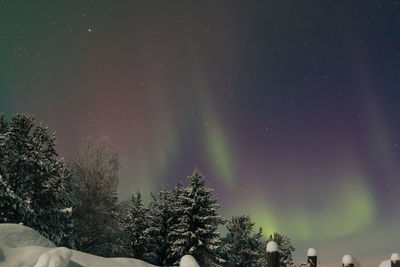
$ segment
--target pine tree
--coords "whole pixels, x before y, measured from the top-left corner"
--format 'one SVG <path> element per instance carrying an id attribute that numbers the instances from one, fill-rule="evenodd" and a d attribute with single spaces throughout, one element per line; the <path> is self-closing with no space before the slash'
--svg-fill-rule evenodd
<path id="1" fill-rule="evenodd" d="M 218 205 L 212 194 L 212 190 L 207 187 L 205 183 L 204 178 L 200 172 L 196 170 L 189 179 L 190 186 L 181 192 L 176 203 L 180 208 L 182 213 L 178 220 L 178 224 L 170 235 L 180 237 L 174 241 L 171 248 L 173 256 L 179 258 L 186 254 L 190 254 L 194 256 L 201 266 L 220 266 L 224 261 L 220 258 L 221 248 L 221 244 L 217 230 L 219 225 L 225 222 L 217 213 Z"/>
<path id="2" fill-rule="evenodd" d="M 148 221 L 149 225 L 145 233 L 146 233 L 148 240 L 147 250 L 145 259 L 150 262 L 157 265 L 165 266 L 172 265 L 169 257 L 171 249 L 171 245 L 169 241 L 168 235 L 171 229 L 170 222 L 173 215 L 172 210 L 172 206 L 173 200 L 171 192 L 167 190 L 167 189 L 164 185 L 158 193 L 158 198 L 152 195 L 153 200 L 150 202 L 149 207 Z"/>
<path id="3" fill-rule="evenodd" d="M 173 191 L 173 201 L 171 207 L 171 215 L 169 219 L 169 224 L 168 241 L 170 245 L 175 244 L 181 240 L 180 232 L 178 231 L 181 227 L 180 223 L 180 219 L 184 214 L 183 210 L 182 197 L 185 193 L 187 189 L 179 182 L 178 182 Z M 168 256 L 169 262 L 173 263 L 177 263 L 180 259 L 182 255 L 171 249 Z"/>
<path id="4" fill-rule="evenodd" d="M 228 231 L 226 238 L 222 239 L 224 246 L 224 255 L 227 262 L 226 266 L 254 267 L 259 266 L 259 262 L 261 257 L 259 248 L 262 246 L 261 238 L 262 236 L 262 232 L 261 227 L 257 233 L 253 234 L 253 230 L 254 224 L 251 220 L 249 216 L 241 216 L 233 217 L 228 223 L 227 227 Z"/>
<path id="5" fill-rule="evenodd" d="M 50 135 L 46 126 L 41 123 L 37 123 L 31 115 L 19 114 L 12 117 L 11 121 L 7 121 L 4 115 L 0 115 L 0 164 L 1 185 L 0 201 L 2 205 L 2 222 L 22 223 L 37 230 L 58 245 L 69 245 L 70 235 L 72 226 L 71 213 L 72 202 L 69 194 L 66 189 L 66 184 L 71 177 L 63 160 L 58 158 L 55 148 L 55 134 Z"/>
<path id="6" fill-rule="evenodd" d="M 75 234 L 77 241 L 77 248 L 82 251 L 101 256 L 121 256 L 125 253 L 123 245 L 123 232 L 119 217 L 120 210 L 117 204 L 118 199 L 117 190 L 119 170 L 119 157 L 110 147 L 109 143 L 106 139 L 102 139 L 96 142 L 89 140 L 84 148 L 80 151 L 78 156 L 72 164 L 73 176 L 73 182 L 72 186 L 76 205 L 73 213 Z"/>
<path id="7" fill-rule="evenodd" d="M 132 194 L 131 198 L 128 212 L 123 222 L 123 226 L 124 230 L 127 234 L 128 244 L 130 252 L 129 251 L 128 257 L 140 259 L 144 259 L 144 255 L 146 246 L 147 238 L 145 232 L 147 228 L 147 222 L 146 218 L 147 214 L 147 210 L 144 208 L 143 203 L 140 192 L 136 192 L 136 196 Z"/>

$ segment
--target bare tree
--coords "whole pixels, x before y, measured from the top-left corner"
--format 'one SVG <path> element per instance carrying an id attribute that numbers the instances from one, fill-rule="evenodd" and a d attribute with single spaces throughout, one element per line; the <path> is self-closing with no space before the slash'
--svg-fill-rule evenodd
<path id="1" fill-rule="evenodd" d="M 74 225 L 78 249 L 93 254 L 103 256 L 118 256 L 122 254 L 122 233 L 118 217 L 118 207 L 117 203 L 118 199 L 117 191 L 119 172 L 119 156 L 111 147 L 108 140 L 104 138 L 97 141 L 88 139 L 85 144 L 79 152 L 77 157 L 72 163 L 73 183 L 71 186 L 73 190 L 76 205 L 74 211 Z"/>

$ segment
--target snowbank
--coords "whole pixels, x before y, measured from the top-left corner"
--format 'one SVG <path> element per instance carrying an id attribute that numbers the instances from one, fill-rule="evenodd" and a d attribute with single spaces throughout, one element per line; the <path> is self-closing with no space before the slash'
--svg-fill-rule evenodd
<path id="1" fill-rule="evenodd" d="M 68 267 L 72 253 L 72 251 L 66 248 L 62 247 L 58 248 L 52 249 L 42 254 L 39 258 L 37 262 L 34 266 L 35 267 Z"/>
<path id="2" fill-rule="evenodd" d="M 381 262 L 379 266 L 380 267 L 391 267 L 391 261 L 390 260 L 386 260 L 386 261 Z"/>
<path id="3" fill-rule="evenodd" d="M 141 260 L 124 258 L 105 258 L 62 247 L 56 248 L 54 244 L 34 230 L 25 226 L 17 224 L 0 224 L 0 267 L 17 266 L 52 267 L 128 267 L 156 267 Z"/>
<path id="4" fill-rule="evenodd" d="M 0 224 L 0 245 L 2 244 L 6 246 L 11 248 L 31 246 L 54 247 L 56 246 L 50 241 L 31 228 L 18 224 Z"/>
<path id="5" fill-rule="evenodd" d="M 118 267 L 155 267 L 155 265 L 152 265 L 140 260 L 135 259 L 121 258 L 106 258 L 93 255 L 74 250 L 72 251 L 71 261 L 78 265 L 76 266 L 95 267 L 111 267 L 109 266 Z"/>

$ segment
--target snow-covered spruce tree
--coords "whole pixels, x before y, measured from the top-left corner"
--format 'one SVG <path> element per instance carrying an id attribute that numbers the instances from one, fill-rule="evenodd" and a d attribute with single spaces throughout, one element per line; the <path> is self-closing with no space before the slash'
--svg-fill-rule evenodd
<path id="1" fill-rule="evenodd" d="M 279 248 L 280 256 L 280 263 L 282 267 L 290 267 L 295 266 L 292 255 L 295 249 L 293 245 L 291 244 L 290 240 L 287 236 L 276 233 L 274 233 L 272 237 L 272 234 L 266 243 L 265 241 L 263 245 L 261 250 L 263 253 L 262 262 L 263 262 L 262 266 L 267 266 L 265 261 L 266 259 L 266 245 L 269 240 L 272 240 L 276 242 Z"/>
<path id="2" fill-rule="evenodd" d="M 18 219 L 18 217 L 23 218 L 33 218 L 35 214 L 31 207 L 30 202 L 22 199 L 17 195 L 12 190 L 10 186 L 5 179 L 4 180 L 0 173 L 0 223 L 14 223 L 18 221 L 22 221 L 22 219 Z"/>
<path id="3" fill-rule="evenodd" d="M 182 206 L 182 194 L 184 194 L 186 189 L 179 181 L 174 188 L 172 196 L 173 200 L 171 206 L 171 215 L 169 219 L 168 218 L 169 231 L 167 235 L 167 239 L 169 244 L 171 245 L 181 240 L 180 232 L 176 230 L 181 229 L 180 224 L 180 219 L 184 214 Z M 180 261 L 182 255 L 176 251 L 170 249 L 168 256 L 168 261 L 172 263 L 176 263 Z"/>
<path id="4" fill-rule="evenodd" d="M 249 216 L 242 215 L 234 217 L 228 222 L 227 227 L 228 231 L 226 237 L 222 239 L 224 247 L 223 251 L 224 257 L 227 262 L 224 266 L 234 267 L 238 266 L 243 267 L 258 267 L 261 256 L 259 248 L 262 246 L 261 238 L 262 236 L 262 232 L 261 227 L 257 233 L 253 233 L 254 224 L 251 220 Z"/>
<path id="5" fill-rule="evenodd" d="M 178 224 L 172 229 L 171 236 L 179 237 L 173 241 L 171 249 L 174 257 L 179 258 L 186 254 L 190 254 L 194 256 L 201 266 L 221 266 L 224 261 L 221 257 L 221 242 L 216 228 L 225 221 L 217 214 L 218 205 L 213 197 L 211 189 L 206 186 L 203 175 L 196 169 L 193 174 L 189 178 L 190 185 L 179 194 L 175 204 L 179 207 L 181 213 L 178 219 Z"/>
<path id="6" fill-rule="evenodd" d="M 152 194 L 152 200 L 149 205 L 148 222 L 148 227 L 145 232 L 145 233 L 148 238 L 147 250 L 145 254 L 145 260 L 156 265 L 167 266 L 172 264 L 169 256 L 171 252 L 171 245 L 168 238 L 168 235 L 171 230 L 170 220 L 173 216 L 172 209 L 173 198 L 171 192 L 170 193 L 164 185 L 158 193 L 158 199 Z"/>
<path id="7" fill-rule="evenodd" d="M 80 150 L 76 159 L 72 162 L 71 167 L 73 174 L 73 182 L 71 186 L 73 188 L 75 203 L 73 215 L 74 221 L 74 232 L 77 242 L 77 248 L 82 251 L 101 256 L 121 256 L 125 253 L 123 245 L 123 230 L 119 220 L 119 208 L 117 204 L 118 199 L 117 190 L 119 170 L 119 157 L 110 147 L 108 140 L 103 138 L 95 142 L 88 139 L 86 145 Z"/>
<path id="8" fill-rule="evenodd" d="M 139 190 L 136 195 L 132 195 L 129 204 L 128 211 L 125 218 L 123 220 L 122 224 L 127 236 L 128 249 L 129 249 L 128 257 L 139 259 L 144 259 L 144 255 L 146 246 L 147 238 L 145 232 L 147 228 L 147 211 L 144 207 L 142 198 Z"/>
<path id="9" fill-rule="evenodd" d="M 35 229 L 58 245 L 69 245 L 71 226 L 71 211 L 72 201 L 66 189 L 66 183 L 70 177 L 63 160 L 58 158 L 55 148 L 55 134 L 49 134 L 46 126 L 36 122 L 33 116 L 22 114 L 17 114 L 8 122 L 4 115 L 0 115 L 0 163 L 1 187 L 0 199 L 3 213 L 1 217 L 1 222 L 22 223 Z"/>

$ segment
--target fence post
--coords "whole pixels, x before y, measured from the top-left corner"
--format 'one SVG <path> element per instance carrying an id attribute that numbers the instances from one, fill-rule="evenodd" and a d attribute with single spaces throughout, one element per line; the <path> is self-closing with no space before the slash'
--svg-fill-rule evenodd
<path id="1" fill-rule="evenodd" d="M 200 267 L 196 260 L 195 259 L 192 255 L 185 255 L 181 258 L 180 262 L 179 267 Z"/>
<path id="2" fill-rule="evenodd" d="M 346 256 L 343 256 L 342 261 L 342 267 L 354 267 L 353 259 L 352 256 L 348 255 L 344 255 Z"/>
<path id="3" fill-rule="evenodd" d="M 400 267 L 400 257 L 398 253 L 393 253 L 391 256 L 391 267 Z"/>
<path id="4" fill-rule="evenodd" d="M 307 267 L 316 267 L 317 265 L 317 253 L 315 249 L 313 248 L 309 248 L 307 251 Z"/>
<path id="5" fill-rule="evenodd" d="M 279 249 L 277 243 L 273 241 L 269 241 L 267 244 L 266 248 L 267 256 L 267 267 L 278 267 L 280 266 L 279 253 Z"/>

